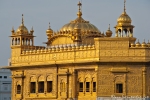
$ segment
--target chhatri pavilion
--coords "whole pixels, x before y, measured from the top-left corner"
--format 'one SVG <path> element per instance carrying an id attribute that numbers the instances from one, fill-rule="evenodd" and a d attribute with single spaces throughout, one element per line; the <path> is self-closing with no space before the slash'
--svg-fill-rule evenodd
<path id="1" fill-rule="evenodd" d="M 46 46 L 34 46 L 34 31 L 33 27 L 29 32 L 24 23 L 24 19 L 22 16 L 22 22 L 17 30 L 12 29 L 11 40 L 11 65 L 5 68 L 11 69 L 12 87 L 12 96 L 11 100 L 97 100 L 101 100 L 105 99 L 110 100 L 112 99 L 112 95 L 117 97 L 126 96 L 138 96 L 143 97 L 150 96 L 150 43 L 146 43 L 135 42 L 137 40 L 134 36 L 132 21 L 127 13 L 124 5 L 124 10 L 117 20 L 117 25 L 115 25 L 115 35 L 113 38 L 112 33 L 109 26 L 107 32 L 103 33 L 95 26 L 88 21 L 82 18 L 82 13 L 81 8 L 82 4 L 79 2 L 78 4 L 79 8 L 76 19 L 66 24 L 58 31 L 54 31 L 50 26 L 46 31 L 47 38 L 46 43 L 45 41 Z"/>

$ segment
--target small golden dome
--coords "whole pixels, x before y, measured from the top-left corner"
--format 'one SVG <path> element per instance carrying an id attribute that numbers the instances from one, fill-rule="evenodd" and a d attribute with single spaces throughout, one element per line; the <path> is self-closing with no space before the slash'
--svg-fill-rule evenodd
<path id="1" fill-rule="evenodd" d="M 21 24 L 16 31 L 16 33 L 21 34 L 28 34 L 28 29 L 22 24 Z"/>
<path id="2" fill-rule="evenodd" d="M 136 42 L 136 47 L 140 47 L 141 45 L 139 41 L 139 39 L 137 43 Z"/>
<path id="3" fill-rule="evenodd" d="M 21 34 L 28 34 L 28 29 L 27 29 L 25 25 L 24 27 L 24 22 L 23 15 L 22 13 L 22 23 L 18 28 L 16 31 L 16 33 Z"/>
<path id="4" fill-rule="evenodd" d="M 15 31 L 13 26 L 11 32 L 14 33 Z"/>
<path id="5" fill-rule="evenodd" d="M 131 24 L 132 20 L 131 19 L 126 13 L 127 12 L 123 12 L 119 18 L 117 20 L 118 23 L 122 25 L 123 23 L 123 25 L 126 24 Z"/>
<path id="6" fill-rule="evenodd" d="M 147 47 L 147 44 L 145 43 L 145 39 L 143 43 L 142 42 L 142 47 Z"/>
<path id="7" fill-rule="evenodd" d="M 49 27 L 46 31 L 47 36 L 52 35 L 53 31 L 50 27 L 50 23 L 49 22 Z"/>
<path id="8" fill-rule="evenodd" d="M 111 37 L 112 35 L 112 31 L 110 29 L 110 25 L 109 23 L 109 27 L 107 31 L 106 30 L 106 35 L 107 37 Z"/>
<path id="9" fill-rule="evenodd" d="M 132 20 L 131 19 L 126 12 L 126 4 L 125 6 L 126 2 L 125 0 L 124 3 L 124 11 L 117 20 L 118 24 L 121 25 L 131 25 Z"/>
<path id="10" fill-rule="evenodd" d="M 131 43 L 131 47 L 135 47 L 135 44 L 133 43 Z"/>

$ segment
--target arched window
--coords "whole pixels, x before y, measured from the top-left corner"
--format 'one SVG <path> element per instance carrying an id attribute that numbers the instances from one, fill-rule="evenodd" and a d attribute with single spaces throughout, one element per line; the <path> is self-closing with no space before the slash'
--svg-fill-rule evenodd
<path id="1" fill-rule="evenodd" d="M 39 83 L 38 81 L 38 92 L 40 93 L 44 93 L 44 81 L 40 81 Z"/>
<path id="2" fill-rule="evenodd" d="M 79 92 L 83 92 L 83 82 L 79 82 Z"/>
<path id="3" fill-rule="evenodd" d="M 52 92 L 52 83 L 53 85 L 52 81 L 47 81 L 47 92 Z"/>
<path id="4" fill-rule="evenodd" d="M 93 92 L 96 92 L 96 82 L 93 82 Z"/>
<path id="5" fill-rule="evenodd" d="M 36 91 L 36 82 L 31 82 L 30 85 L 30 91 L 31 93 L 35 93 Z"/>
<path id="6" fill-rule="evenodd" d="M 19 85 L 17 85 L 17 94 L 20 94 L 21 92 L 21 86 Z"/>

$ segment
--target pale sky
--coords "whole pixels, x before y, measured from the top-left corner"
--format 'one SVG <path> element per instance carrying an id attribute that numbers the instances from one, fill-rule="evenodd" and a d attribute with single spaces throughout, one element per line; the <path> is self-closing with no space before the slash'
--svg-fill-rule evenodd
<path id="1" fill-rule="evenodd" d="M 77 17 L 76 14 L 78 10 L 77 4 L 80 0 L 23 0 L 1 0 L 0 3 L 0 35 L 1 33 L 0 40 L 0 66 L 6 66 L 8 61 L 8 58 L 10 58 L 10 40 L 9 36 L 11 35 L 11 30 L 13 26 L 15 30 L 18 28 L 21 23 L 22 14 L 24 14 L 24 23 L 25 25 L 28 29 L 29 32 L 31 28 L 33 25 L 34 31 L 35 39 L 35 45 L 44 45 L 43 42 L 47 41 L 46 32 L 46 31 L 48 29 L 48 25 L 49 21 L 51 24 L 51 28 L 55 31 L 59 30 L 62 26 L 68 23 L 72 20 L 73 20 Z M 113 32 L 113 38 L 115 35 L 115 29 L 113 28 L 117 23 L 117 19 L 121 14 L 123 12 L 124 0 L 82 0 L 82 10 L 83 16 L 82 16 L 84 19 L 89 21 L 94 25 L 102 32 L 104 31 L 105 32 L 108 28 L 109 23 Z M 150 0 L 126 0 L 126 9 L 127 14 L 131 17 L 132 21 L 132 25 L 134 25 L 135 26 L 133 36 L 140 40 L 140 42 L 146 41 L 150 40 Z"/>

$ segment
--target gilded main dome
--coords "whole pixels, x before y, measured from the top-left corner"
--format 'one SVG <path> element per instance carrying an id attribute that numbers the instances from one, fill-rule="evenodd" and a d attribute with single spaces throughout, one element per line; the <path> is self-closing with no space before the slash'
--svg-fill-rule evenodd
<path id="1" fill-rule="evenodd" d="M 78 23 L 78 27 L 82 30 L 80 31 L 89 31 L 96 32 L 100 32 L 97 27 L 90 23 L 88 22 L 90 21 L 85 21 L 82 17 L 78 17 L 76 20 L 72 21 L 69 23 L 64 25 L 60 30 L 61 31 L 73 31 L 74 29 L 77 25 Z"/>
<path id="2" fill-rule="evenodd" d="M 80 10 L 81 10 L 80 7 L 82 5 L 79 1 L 78 7 L 79 6 L 79 12 L 78 10 L 77 15 L 78 17 L 74 20 L 69 23 L 65 24 L 60 30 L 61 31 L 73 31 L 76 26 L 77 26 L 77 24 L 79 29 L 80 27 L 81 31 L 89 31 L 96 32 L 100 33 L 99 29 L 94 25 L 90 23 L 90 22 L 83 19 L 82 16 L 82 12 Z"/>

